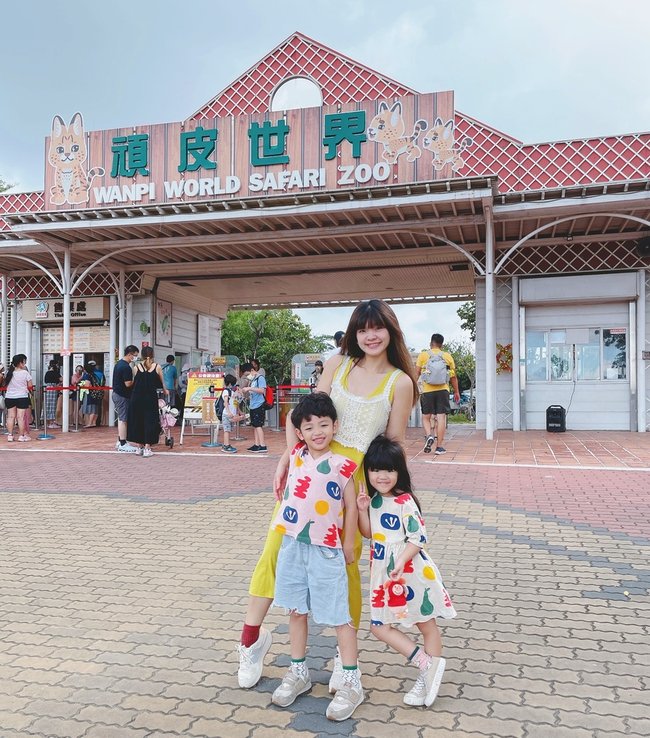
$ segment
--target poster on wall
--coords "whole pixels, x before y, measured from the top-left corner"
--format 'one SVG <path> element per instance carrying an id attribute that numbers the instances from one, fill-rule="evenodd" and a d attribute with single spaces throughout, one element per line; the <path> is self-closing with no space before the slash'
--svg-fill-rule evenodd
<path id="1" fill-rule="evenodd" d="M 156 303 L 155 344 L 160 346 L 172 348 L 172 303 L 157 298 Z"/>
<path id="2" fill-rule="evenodd" d="M 209 330 L 210 324 L 210 320 L 209 316 L 198 314 L 197 317 L 197 348 L 204 350 L 209 350 L 211 347 L 209 342 L 210 340 L 210 334 Z"/>

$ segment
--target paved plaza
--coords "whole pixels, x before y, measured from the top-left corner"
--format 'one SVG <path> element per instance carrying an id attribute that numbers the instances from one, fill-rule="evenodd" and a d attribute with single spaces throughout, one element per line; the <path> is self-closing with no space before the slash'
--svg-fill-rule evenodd
<path id="1" fill-rule="evenodd" d="M 224 454 L 200 447 L 201 435 L 147 459 L 111 451 L 114 434 L 100 429 L 29 444 L 10 444 L 0 435 L 0 738 L 281 738 L 308 738 L 329 736 L 423 738 L 597 738 L 650 735 L 650 439 L 644 434 L 500 434 L 490 443 L 473 430 L 450 427 L 446 457 L 417 456 L 422 432 L 410 431 L 409 454 L 430 537 L 428 549 L 440 567 L 460 617 L 442 625 L 448 667 L 438 699 L 431 709 L 406 707 L 401 699 L 416 677 L 415 669 L 369 636 L 366 606 L 360 636 L 360 660 L 367 700 L 345 724 L 326 721 L 327 685 L 335 641 L 333 629 L 313 629 L 308 657 L 314 688 L 285 710 L 270 705 L 270 696 L 288 664 L 287 619 L 273 610 L 268 621 L 274 641 L 259 686 L 246 692 L 237 688 L 235 648 L 247 597 L 247 579 L 261 548 L 272 505 L 270 482 L 282 444 L 281 435 L 269 432 L 269 457 Z"/>

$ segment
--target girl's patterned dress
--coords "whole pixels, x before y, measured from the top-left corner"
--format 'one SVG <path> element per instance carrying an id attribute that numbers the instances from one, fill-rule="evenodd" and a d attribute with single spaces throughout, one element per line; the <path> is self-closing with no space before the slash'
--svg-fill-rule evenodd
<path id="1" fill-rule="evenodd" d="M 372 538 L 371 545 L 370 596 L 371 618 L 373 624 L 399 624 L 408 626 L 438 617 L 449 619 L 457 615 L 441 579 L 440 572 L 423 547 L 427 541 L 424 523 L 416 504 L 410 494 L 402 494 L 398 497 L 376 494 L 372 497 L 369 513 Z M 394 581 L 388 577 L 408 542 L 420 547 L 420 551 L 406 565 L 401 579 Z"/>

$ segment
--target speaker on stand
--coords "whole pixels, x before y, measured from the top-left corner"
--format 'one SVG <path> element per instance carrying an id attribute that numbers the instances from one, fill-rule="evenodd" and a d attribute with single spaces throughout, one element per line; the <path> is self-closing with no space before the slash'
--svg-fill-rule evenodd
<path id="1" fill-rule="evenodd" d="M 636 242 L 636 251 L 638 255 L 644 258 L 650 258 L 650 237 L 645 237 Z"/>

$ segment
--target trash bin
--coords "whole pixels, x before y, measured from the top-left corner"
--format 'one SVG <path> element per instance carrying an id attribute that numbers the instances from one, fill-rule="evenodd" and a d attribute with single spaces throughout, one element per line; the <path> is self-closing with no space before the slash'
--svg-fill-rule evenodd
<path id="1" fill-rule="evenodd" d="M 564 407 L 559 405 L 552 405 L 546 408 L 546 428 L 547 432 L 566 432 L 566 411 Z"/>

